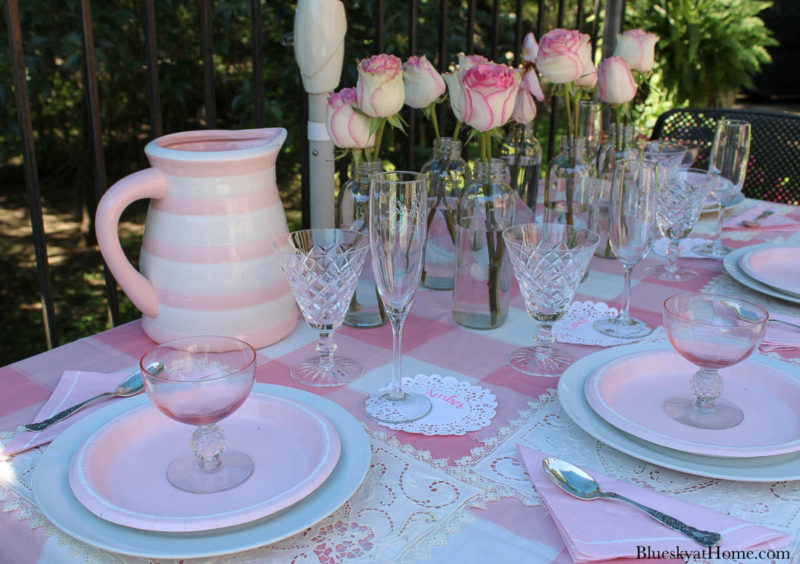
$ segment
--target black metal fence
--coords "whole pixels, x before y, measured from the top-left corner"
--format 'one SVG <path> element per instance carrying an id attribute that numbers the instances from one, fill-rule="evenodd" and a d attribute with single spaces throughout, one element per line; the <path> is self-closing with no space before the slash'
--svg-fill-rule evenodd
<path id="1" fill-rule="evenodd" d="M 513 63 L 518 64 L 524 33 L 533 29 L 538 39 L 545 30 L 545 14 L 555 12 L 555 27 L 578 28 L 591 35 L 593 45 L 597 45 L 602 21 L 607 35 L 604 52 L 610 47 L 620 26 L 623 0 L 567 0 L 432 0 L 424 3 L 426 8 L 438 3 L 438 51 L 430 54 L 443 73 L 456 53 L 448 52 L 448 38 L 452 36 L 456 25 L 465 25 L 463 51 L 468 54 L 475 53 L 477 32 L 491 60 L 498 60 L 502 48 L 513 53 Z M 5 0 L 5 11 L 25 179 L 46 337 L 48 348 L 59 344 L 42 211 L 41 192 L 34 133 L 24 60 L 25 50 L 17 0 Z M 108 187 L 97 76 L 91 0 L 79 0 L 83 51 L 83 76 L 91 144 L 94 192 L 98 200 Z M 146 67 L 146 83 L 150 128 L 153 138 L 163 133 L 154 0 L 141 0 L 141 25 L 143 30 Z M 213 34 L 212 0 L 197 0 L 201 43 L 205 124 L 209 128 L 217 127 Z M 258 77 L 263 76 L 262 0 L 250 0 L 252 28 L 252 59 L 254 114 L 254 127 L 264 127 L 265 84 Z M 408 53 L 395 53 L 403 58 L 418 53 L 420 0 L 410 0 L 406 5 Z M 373 0 L 374 30 L 372 53 L 383 52 L 385 46 L 386 0 Z M 105 288 L 110 320 L 115 326 L 120 320 L 117 285 L 105 267 Z M 302 188 L 302 210 L 305 224 L 309 215 L 308 141 L 304 140 L 301 154 Z M 415 111 L 408 112 L 408 139 L 404 152 L 406 168 L 414 169 L 417 126 Z M 556 130 L 556 97 L 550 101 L 549 124 L 539 123 L 539 128 L 548 126 L 549 141 L 545 156 L 552 156 Z M 513 8 L 513 17 L 504 18 L 513 24 L 512 43 L 504 44 L 500 37 L 509 35 L 501 25 L 504 16 L 511 16 Z M 457 22 L 450 21 L 448 14 L 454 7 L 466 10 L 466 16 Z M 308 107 L 305 98 L 301 106 L 301 124 L 308 120 Z M 535 20 L 526 22 L 523 15 L 535 11 Z M 490 22 L 488 26 L 478 26 L 479 17 Z M 346 75 L 342 84 L 348 85 Z"/>

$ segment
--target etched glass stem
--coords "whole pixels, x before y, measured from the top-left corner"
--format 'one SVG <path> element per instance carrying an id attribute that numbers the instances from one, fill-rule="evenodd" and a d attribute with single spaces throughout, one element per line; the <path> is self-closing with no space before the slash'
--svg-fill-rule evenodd
<path id="1" fill-rule="evenodd" d="M 319 328 L 319 339 L 314 349 L 320 354 L 320 367 L 325 370 L 331 370 L 335 367 L 334 354 L 337 348 L 337 346 L 333 339 L 334 330 L 332 325 L 327 325 Z"/>
<path id="2" fill-rule="evenodd" d="M 703 368 L 694 374 L 690 382 L 690 388 L 696 399 L 696 406 L 702 410 L 709 410 L 713 408 L 716 400 L 721 395 L 723 388 L 723 381 L 717 370 Z"/>
<path id="3" fill-rule="evenodd" d="M 197 461 L 202 470 L 209 472 L 217 468 L 221 463 L 221 456 L 227 444 L 226 436 L 223 430 L 213 424 L 200 426 L 192 433 L 190 444 L 193 452 L 197 458 Z"/>
<path id="4" fill-rule="evenodd" d="M 630 306 L 630 293 L 632 272 L 635 265 L 624 264 L 623 267 L 624 288 L 623 295 L 623 308 L 618 317 L 619 321 L 626 323 L 630 323 L 631 319 L 629 310 Z"/>
<path id="5" fill-rule="evenodd" d="M 401 380 L 402 374 L 402 331 L 405 315 L 398 315 L 390 312 L 389 317 L 393 335 L 393 354 L 392 375 L 388 393 L 392 399 L 400 400 L 403 399 L 404 394 L 402 390 Z"/>
<path id="6" fill-rule="evenodd" d="M 721 246 L 722 225 L 724 210 L 724 204 L 720 201 L 717 206 L 717 215 L 716 219 L 712 238 L 713 238 L 712 248 L 716 248 Z"/>
<path id="7" fill-rule="evenodd" d="M 665 268 L 667 272 L 672 273 L 677 272 L 677 262 L 679 258 L 680 251 L 679 246 L 679 240 L 675 239 L 670 239 L 667 248 L 665 249 L 665 253 L 667 261 L 667 264 Z"/>
<path id="8" fill-rule="evenodd" d="M 534 337 L 536 345 L 536 354 L 538 358 L 545 359 L 550 357 L 553 344 L 556 341 L 552 334 L 552 323 L 542 321 L 538 321 L 538 329 Z"/>

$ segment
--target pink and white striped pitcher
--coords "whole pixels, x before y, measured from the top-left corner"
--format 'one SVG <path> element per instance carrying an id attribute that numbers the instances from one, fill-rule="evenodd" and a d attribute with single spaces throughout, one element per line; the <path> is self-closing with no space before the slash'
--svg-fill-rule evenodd
<path id="1" fill-rule="evenodd" d="M 187 335 L 213 334 L 240 338 L 258 348 L 274 343 L 292 331 L 298 320 L 296 303 L 272 249 L 272 240 L 288 232 L 286 219 L 275 181 L 275 159 L 286 137 L 286 129 L 274 128 L 236 131 L 211 130 L 176 133 L 153 140 L 144 149 L 152 167 L 132 174 L 113 185 L 100 201 L 96 217 L 96 230 L 99 247 L 114 277 L 136 307 L 143 312 L 142 328 L 157 343 Z M 140 259 L 141 274 L 125 257 L 117 235 L 121 212 L 136 199 L 152 198 L 147 214 Z"/>

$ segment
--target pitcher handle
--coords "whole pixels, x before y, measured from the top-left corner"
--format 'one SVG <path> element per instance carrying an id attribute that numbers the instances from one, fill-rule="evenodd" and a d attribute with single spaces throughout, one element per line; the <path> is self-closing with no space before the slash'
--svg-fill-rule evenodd
<path id="1" fill-rule="evenodd" d="M 156 317 L 158 313 L 158 302 L 152 283 L 139 272 L 130 262 L 125 255 L 119 240 L 118 226 L 120 217 L 125 208 L 136 200 L 148 198 L 163 199 L 168 195 L 168 184 L 166 176 L 158 169 L 150 168 L 132 174 L 120 180 L 108 189 L 99 202 L 96 214 L 96 232 L 98 244 L 102 255 L 115 279 L 134 305 L 144 314 L 151 317 Z"/>

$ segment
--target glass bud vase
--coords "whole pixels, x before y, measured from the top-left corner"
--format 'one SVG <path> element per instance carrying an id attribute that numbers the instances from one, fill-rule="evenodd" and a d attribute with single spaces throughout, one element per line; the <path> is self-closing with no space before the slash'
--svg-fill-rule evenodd
<path id="1" fill-rule="evenodd" d="M 609 216 L 609 211 L 611 195 L 611 180 L 615 163 L 619 160 L 641 158 L 641 150 L 635 140 L 635 129 L 630 125 L 624 125 L 619 128 L 613 123 L 609 129 L 609 139 L 598 149 L 597 158 L 596 199 L 590 229 L 600 235 L 600 241 L 595 251 L 595 255 L 606 258 L 615 258 L 608 242 Z"/>
<path id="2" fill-rule="evenodd" d="M 539 183 L 541 174 L 542 152 L 541 146 L 534 134 L 533 122 L 526 124 L 512 122 L 501 144 L 500 153 L 508 168 L 511 187 L 531 211 L 535 220 L 537 201 L 539 194 Z"/>
<path id="3" fill-rule="evenodd" d="M 505 180 L 507 172 L 504 160 L 495 159 L 490 162 L 479 161 L 475 163 L 475 172 L 469 186 L 464 191 L 458 201 L 456 236 L 456 269 L 453 293 L 453 315 L 456 322 L 463 326 L 476 329 L 491 329 L 501 326 L 507 319 L 511 271 L 501 232 L 514 223 L 517 196 Z"/>
<path id="4" fill-rule="evenodd" d="M 462 146 L 461 141 L 446 137 L 434 140 L 433 157 L 424 164 L 421 171 L 426 177 L 428 188 L 428 210 L 427 233 L 421 282 L 423 286 L 436 290 L 449 290 L 453 288 L 455 248 L 455 217 L 458 198 L 466 186 L 470 175 L 469 167 L 461 156 Z"/>
<path id="5" fill-rule="evenodd" d="M 544 201 L 544 223 L 554 223 L 569 224 L 577 229 L 588 228 L 592 223 L 593 207 L 598 186 L 595 181 L 596 171 L 594 164 L 587 154 L 586 138 L 580 137 L 570 138 L 566 136 L 561 138 L 560 152 L 547 166 Z"/>
<path id="6" fill-rule="evenodd" d="M 339 208 L 337 216 L 338 227 L 368 234 L 369 195 L 371 174 L 382 171 L 382 163 L 378 161 L 363 161 L 356 164 L 354 176 L 340 187 Z M 344 320 L 346 326 L 366 328 L 380 326 L 386 323 L 388 319 L 378 293 L 371 266 L 371 256 L 368 252 L 357 286 Z"/>

